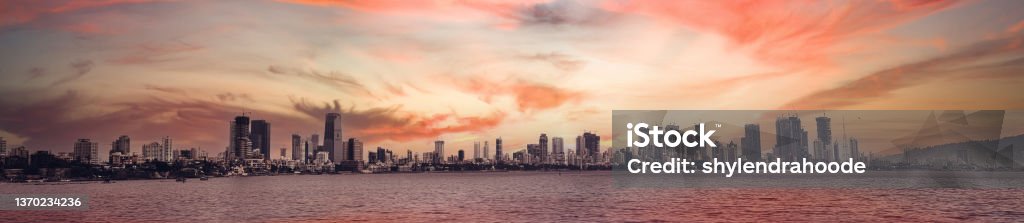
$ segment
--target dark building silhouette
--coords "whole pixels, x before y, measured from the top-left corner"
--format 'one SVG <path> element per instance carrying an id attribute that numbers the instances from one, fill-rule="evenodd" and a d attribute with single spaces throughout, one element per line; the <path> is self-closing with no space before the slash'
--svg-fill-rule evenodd
<path id="1" fill-rule="evenodd" d="M 834 149 L 833 147 L 831 125 L 831 118 L 823 116 L 815 118 L 816 124 L 817 142 L 813 145 L 815 145 L 815 157 L 824 160 L 838 160 L 838 151 L 833 152 L 825 150 Z M 834 155 L 834 157 L 828 156 L 830 154 Z"/>
<path id="2" fill-rule="evenodd" d="M 121 152 L 119 153 L 126 154 L 130 154 L 130 139 L 127 135 L 122 135 L 112 143 L 110 153 Z"/>
<path id="3" fill-rule="evenodd" d="M 264 120 L 253 120 L 251 123 L 251 129 L 250 140 L 253 144 L 253 147 L 259 151 L 262 156 L 263 160 L 270 160 L 271 154 L 271 144 L 270 140 L 271 132 L 271 127 L 270 123 Z"/>
<path id="4" fill-rule="evenodd" d="M 462 149 L 458 150 L 458 161 L 464 161 L 465 159 L 465 154 L 464 150 L 460 150 Z"/>
<path id="5" fill-rule="evenodd" d="M 325 122 L 324 139 L 324 144 L 323 146 L 324 150 L 328 152 L 330 161 L 335 161 L 335 149 L 341 149 L 341 145 L 343 141 L 342 136 L 342 128 L 341 115 L 338 113 L 327 113 Z"/>
<path id="6" fill-rule="evenodd" d="M 600 136 L 590 132 L 585 132 L 582 136 L 582 145 L 586 152 L 586 156 L 590 162 L 596 163 L 600 158 L 601 154 L 600 153 Z"/>
<path id="7" fill-rule="evenodd" d="M 807 148 L 807 131 L 802 128 L 801 121 L 798 116 L 792 115 L 794 116 L 785 116 L 777 118 L 776 123 L 776 145 L 773 152 L 776 156 L 784 161 L 797 161 L 802 158 L 806 158 L 808 153 Z"/>
<path id="8" fill-rule="evenodd" d="M 499 136 L 495 141 L 495 158 L 496 162 L 501 163 L 503 162 L 503 158 L 502 151 L 503 153 L 502 144 L 502 140 Z"/>
<path id="9" fill-rule="evenodd" d="M 547 163 L 548 161 L 549 148 L 548 145 L 548 138 L 546 134 L 542 133 L 539 138 L 539 144 L 538 142 L 539 150 L 538 159 L 537 163 Z"/>
<path id="10" fill-rule="evenodd" d="M 744 127 L 744 135 L 741 139 L 740 145 L 742 153 L 743 158 L 752 161 L 759 161 L 762 159 L 761 154 L 761 145 L 760 128 L 758 124 L 746 124 Z"/>
<path id="11" fill-rule="evenodd" d="M 301 161 L 303 160 L 302 141 L 301 136 L 297 134 L 293 134 L 292 137 L 291 143 L 292 149 L 292 160 Z"/>
<path id="12" fill-rule="evenodd" d="M 237 116 L 230 122 L 229 129 L 230 130 L 229 141 L 230 154 L 229 159 L 234 160 L 241 160 L 246 159 L 249 153 L 250 145 L 244 145 L 245 142 L 251 143 L 250 132 L 250 118 L 244 114 L 240 116 Z"/>

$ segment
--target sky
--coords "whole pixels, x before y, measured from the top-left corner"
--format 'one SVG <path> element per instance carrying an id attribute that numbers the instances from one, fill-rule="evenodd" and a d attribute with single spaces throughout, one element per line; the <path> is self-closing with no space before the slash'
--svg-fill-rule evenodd
<path id="1" fill-rule="evenodd" d="M 595 132 L 610 146 L 612 109 L 1024 109 L 1024 49 L 1024 1 L 598 1 L 342 1 L 320 0 L 245 1 L 164 1 L 134 0 L 56 1 L 7 1 L 0 5 L 0 135 L 11 145 L 26 145 L 30 150 L 71 151 L 75 139 L 88 138 L 98 142 L 104 155 L 118 135 L 130 135 L 136 152 L 141 145 L 169 135 L 180 148 L 200 147 L 213 155 L 227 147 L 228 121 L 246 111 L 271 123 L 273 148 L 290 148 L 290 134 L 322 134 L 325 113 L 341 112 L 344 138 L 360 138 L 368 149 L 381 146 L 398 151 L 431 151 L 435 140 L 446 140 L 446 151 L 471 150 L 473 142 L 503 138 L 506 151 L 515 151 L 535 142 L 541 133 L 571 141 L 585 131 Z"/>

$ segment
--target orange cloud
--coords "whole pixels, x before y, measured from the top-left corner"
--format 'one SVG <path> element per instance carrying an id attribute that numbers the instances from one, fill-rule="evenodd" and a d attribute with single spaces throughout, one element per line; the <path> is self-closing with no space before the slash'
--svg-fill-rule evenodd
<path id="1" fill-rule="evenodd" d="M 867 36 L 922 17 L 954 5 L 952 1 L 855 1 L 845 2 L 774 0 L 759 0 L 757 1 L 615 1 L 607 2 L 602 6 L 609 11 L 646 15 L 668 24 L 679 24 L 703 31 L 715 32 L 725 37 L 738 46 L 752 50 L 756 58 L 770 63 L 792 67 L 826 67 L 831 65 L 831 57 L 844 50 L 862 49 L 870 46 L 841 46 L 847 40 Z"/>
<path id="2" fill-rule="evenodd" d="M 873 73 L 841 86 L 811 94 L 789 103 L 782 108 L 791 109 L 837 109 L 860 104 L 887 96 L 897 90 L 921 84 L 931 80 L 947 77 L 976 78 L 1019 78 L 1019 72 L 1017 67 L 1024 66 L 1024 60 L 1018 59 L 1005 59 L 1017 57 L 1024 51 L 1019 45 L 1024 35 L 1017 35 L 976 43 L 948 55 L 941 56 L 913 63 L 898 66 Z M 1016 92 L 1005 92 L 1004 95 L 995 95 L 992 97 L 1003 97 L 1012 96 Z M 1023 106 L 1017 102 L 1004 104 L 1008 106 Z M 942 103 L 945 108 L 956 108 L 955 105 L 951 107 L 946 103 Z M 1009 71 L 1005 73 L 996 72 L 1000 69 Z M 930 106 L 919 103 L 911 106 Z M 921 107 L 908 107 L 909 110 Z"/>
<path id="3" fill-rule="evenodd" d="M 519 80 L 508 82 L 498 82 L 487 80 L 480 78 L 471 78 L 467 80 L 457 80 L 456 85 L 465 91 L 479 95 L 480 99 L 486 102 L 490 103 L 495 96 L 504 95 L 510 95 L 514 97 L 519 111 L 522 112 L 544 110 L 555 108 L 570 102 L 578 102 L 584 98 L 584 94 L 580 92 L 572 91 L 541 83 Z"/>
<path id="4" fill-rule="evenodd" d="M 324 115 L 330 112 L 337 112 L 342 115 L 343 129 L 347 129 L 344 138 L 355 137 L 366 142 L 374 143 L 386 140 L 391 140 L 400 142 L 435 138 L 444 134 L 482 131 L 492 129 L 501 123 L 506 117 L 505 113 L 497 111 L 485 116 L 474 117 L 470 116 L 459 116 L 455 114 L 439 114 L 427 115 L 400 111 L 401 107 L 373 108 L 362 110 L 357 110 L 353 107 L 346 109 L 342 108 L 337 100 L 330 104 L 326 103 L 320 107 L 303 99 L 297 99 L 292 101 L 295 109 L 315 119 L 322 119 Z"/>

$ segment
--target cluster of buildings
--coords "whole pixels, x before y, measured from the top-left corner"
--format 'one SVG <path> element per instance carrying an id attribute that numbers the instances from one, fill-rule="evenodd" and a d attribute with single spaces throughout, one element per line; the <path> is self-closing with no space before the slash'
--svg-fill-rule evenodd
<path id="1" fill-rule="evenodd" d="M 471 155 L 463 149 L 446 151 L 445 140 L 436 140 L 432 151 L 419 153 L 407 149 L 403 154 L 392 149 L 378 146 L 374 149 L 364 149 L 364 143 L 356 137 L 343 138 L 341 113 L 329 113 L 325 115 L 323 136 L 315 133 L 309 135 L 291 134 L 290 148 L 272 150 L 271 123 L 266 120 L 255 120 L 244 113 L 229 120 L 227 146 L 223 152 L 212 158 L 203 150 L 198 148 L 176 149 L 171 137 L 164 137 L 141 145 L 141 151 L 133 151 L 131 138 L 126 135 L 119 136 L 111 142 L 106 162 L 101 161 L 100 144 L 92 139 L 79 139 L 74 142 L 72 153 L 56 153 L 57 158 L 93 165 L 107 165 L 116 168 L 153 161 L 170 163 L 199 160 L 213 162 L 236 173 L 266 173 L 274 169 L 279 172 L 285 166 L 290 172 L 377 171 L 399 171 L 417 168 L 459 165 L 495 165 L 574 166 L 606 164 L 612 159 L 609 152 L 602 153 L 600 149 L 600 136 L 589 131 L 575 137 L 575 149 L 566 148 L 564 137 L 550 137 L 546 134 L 540 134 L 536 143 L 530 143 L 517 150 L 509 151 L 501 137 L 490 140 L 474 142 Z M 0 157 L 29 157 L 29 151 L 23 146 L 8 150 L 6 141 L 0 138 Z"/>
<path id="2" fill-rule="evenodd" d="M 842 139 L 833 138 L 831 118 L 825 116 L 815 117 L 817 136 L 812 139 L 808 138 L 808 132 L 801 123 L 801 119 L 795 115 L 784 115 L 776 118 L 775 123 L 775 144 L 768 153 L 763 154 L 761 125 L 757 124 L 744 124 L 744 134 L 739 139 L 739 144 L 732 140 L 724 144 L 717 138 L 712 139 L 718 147 L 687 147 L 680 145 L 674 148 L 656 148 L 652 145 L 638 148 L 623 148 L 615 151 L 613 163 L 622 163 L 635 157 L 646 160 L 665 161 L 671 158 L 683 158 L 696 161 L 727 160 L 735 160 L 739 158 L 750 161 L 773 160 L 777 158 L 787 162 L 805 159 L 817 161 L 842 161 L 851 158 L 857 161 L 864 160 L 865 156 L 859 151 L 859 141 L 855 138 L 847 138 L 844 131 Z M 666 125 L 666 130 L 681 130 L 679 125 Z M 700 128 L 695 124 L 694 129 Z"/>

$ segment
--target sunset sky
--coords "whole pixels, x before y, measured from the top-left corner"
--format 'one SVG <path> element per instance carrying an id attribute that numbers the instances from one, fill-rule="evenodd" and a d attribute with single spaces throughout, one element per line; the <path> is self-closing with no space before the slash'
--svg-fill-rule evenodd
<path id="1" fill-rule="evenodd" d="M 102 155 L 118 135 L 130 135 L 135 152 L 145 143 L 170 135 L 178 148 L 200 147 L 214 155 L 227 147 L 228 121 L 244 111 L 272 123 L 274 153 L 290 144 L 290 134 L 322 134 L 325 112 L 342 112 L 344 138 L 355 137 L 367 142 L 366 149 L 382 146 L 399 151 L 430 151 L 436 138 L 447 141 L 447 151 L 472 150 L 472 141 L 492 140 L 502 136 L 508 153 L 536 142 L 540 133 L 566 138 L 566 146 L 574 148 L 574 137 L 585 131 L 595 131 L 605 140 L 611 139 L 611 114 L 613 109 L 1024 109 L 1024 1 L 518 1 L 338 1 L 320 0 L 268 1 L 178 1 L 108 0 L 100 1 L 8 1 L 0 4 L 0 136 L 11 145 L 26 145 L 31 150 L 71 151 L 75 138 L 89 138 L 99 142 Z"/>

